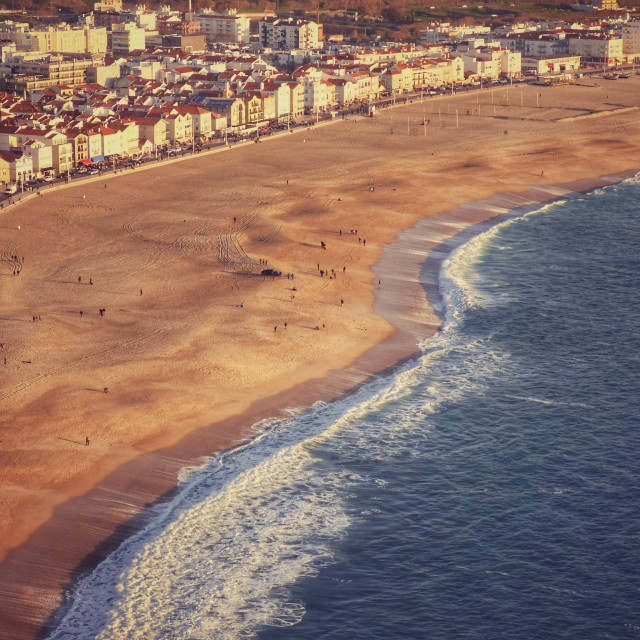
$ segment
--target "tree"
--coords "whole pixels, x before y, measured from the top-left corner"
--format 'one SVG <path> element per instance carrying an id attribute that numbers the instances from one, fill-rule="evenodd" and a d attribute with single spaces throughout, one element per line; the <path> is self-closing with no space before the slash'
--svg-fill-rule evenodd
<path id="1" fill-rule="evenodd" d="M 396 6 L 389 6 L 382 9 L 382 15 L 387 21 L 392 22 L 400 22 L 404 20 L 404 12 Z"/>

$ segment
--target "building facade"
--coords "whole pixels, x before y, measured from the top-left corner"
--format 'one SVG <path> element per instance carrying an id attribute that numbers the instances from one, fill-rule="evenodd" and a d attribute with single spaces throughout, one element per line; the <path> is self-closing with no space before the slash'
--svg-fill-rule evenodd
<path id="1" fill-rule="evenodd" d="M 640 56 L 640 20 L 633 20 L 623 25 L 622 29 L 623 51 L 624 55 L 633 57 Z"/>
<path id="2" fill-rule="evenodd" d="M 271 17 L 258 21 L 259 41 L 261 47 L 280 50 L 309 49 L 319 49 L 319 27 L 317 23 L 311 21 L 299 20 L 290 17 L 285 19 Z"/>
<path id="3" fill-rule="evenodd" d="M 204 10 L 194 14 L 194 20 L 199 21 L 202 32 L 206 35 L 206 39 L 208 43 L 223 43 L 246 44 L 250 43 L 250 21 L 249 17 L 243 14 L 238 14 L 236 10 L 231 9 L 229 10 L 215 13 L 209 10 Z"/>
<path id="4" fill-rule="evenodd" d="M 584 62 L 599 65 L 610 66 L 619 64 L 623 59 L 623 42 L 622 38 L 602 35 L 590 34 L 574 35 L 568 36 L 570 54 L 580 56 Z"/>
<path id="5" fill-rule="evenodd" d="M 125 54 L 135 50 L 144 50 L 146 45 L 145 42 L 145 30 L 137 26 L 133 23 L 113 23 L 111 34 L 111 49 L 114 54 Z"/>

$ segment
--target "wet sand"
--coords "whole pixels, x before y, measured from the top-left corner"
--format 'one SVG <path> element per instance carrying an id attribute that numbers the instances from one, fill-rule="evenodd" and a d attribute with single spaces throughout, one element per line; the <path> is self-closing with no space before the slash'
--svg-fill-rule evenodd
<path id="1" fill-rule="evenodd" d="M 436 278 L 441 258 L 457 243 L 513 210 L 619 180 L 640 167 L 640 79 L 611 82 L 593 78 L 568 87 L 513 87 L 427 100 L 380 112 L 374 119 L 346 120 L 214 154 L 199 156 L 51 192 L 0 213 L 0 341 L 5 343 L 0 359 L 0 552 L 6 556 L 0 566 L 0 638 L 32 638 L 61 601 L 61 591 L 146 518 L 141 508 L 172 492 L 180 468 L 250 437 L 255 422 L 335 397 L 416 353 L 418 340 L 437 330 L 441 320 Z M 262 278 L 260 271 L 271 266 L 295 278 Z M 13 256 L 25 257 L 19 277 Z"/>

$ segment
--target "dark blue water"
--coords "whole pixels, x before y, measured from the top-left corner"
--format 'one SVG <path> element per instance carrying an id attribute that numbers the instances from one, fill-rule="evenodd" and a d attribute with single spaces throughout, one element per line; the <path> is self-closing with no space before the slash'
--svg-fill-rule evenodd
<path id="1" fill-rule="evenodd" d="M 332 442 L 314 449 L 320 464 L 342 465 L 382 483 L 352 492 L 346 501 L 354 511 L 371 510 L 336 547 L 337 563 L 294 588 L 295 597 L 306 603 L 306 615 L 297 626 L 261 633 L 259 638 L 636 638 L 640 636 L 640 185 L 636 182 L 594 193 L 502 226 L 477 242 L 456 272 L 463 287 L 472 285 L 475 297 L 460 311 L 447 341 L 450 351 L 424 370 L 424 378 L 400 404 L 369 415 L 367 421 L 388 421 L 399 408 L 404 420 L 415 422 L 399 441 L 387 444 L 376 437 L 370 449 L 338 454 Z M 449 388 L 434 414 L 420 408 L 432 401 L 434 386 Z M 405 415 L 405 405 L 416 407 L 415 415 Z M 385 448 L 385 460 L 378 459 L 379 448 Z"/>
<path id="2" fill-rule="evenodd" d="M 424 344 L 424 356 L 392 376 L 368 386 L 354 396 L 268 426 L 256 440 L 191 474 L 173 503 L 159 507 L 158 519 L 106 560 L 80 586 L 52 638 L 308 639 L 377 638 L 473 639 L 640 638 L 640 324 L 640 180 L 635 179 L 506 223 L 464 246 L 445 266 L 441 279 L 448 312 L 444 331 Z"/>

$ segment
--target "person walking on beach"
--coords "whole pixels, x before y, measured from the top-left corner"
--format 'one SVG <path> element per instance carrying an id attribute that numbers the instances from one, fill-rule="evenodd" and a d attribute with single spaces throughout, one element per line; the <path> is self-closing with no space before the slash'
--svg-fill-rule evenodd
<path id="1" fill-rule="evenodd" d="M 85 446 L 89 446 L 90 445 L 90 441 L 88 435 L 85 440 Z"/>

